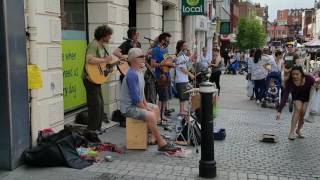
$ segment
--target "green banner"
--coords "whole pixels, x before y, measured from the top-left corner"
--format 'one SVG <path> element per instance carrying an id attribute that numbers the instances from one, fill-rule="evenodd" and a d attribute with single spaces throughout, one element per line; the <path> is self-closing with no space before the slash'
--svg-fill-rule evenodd
<path id="1" fill-rule="evenodd" d="M 185 16 L 200 15 L 204 15 L 205 13 L 205 11 L 204 0 L 182 0 L 182 15 Z"/>
<path id="2" fill-rule="evenodd" d="M 86 104 L 86 92 L 83 83 L 82 78 L 84 63 L 86 48 L 87 44 L 85 40 L 62 40 L 62 47 L 63 69 L 63 76 L 64 86 L 63 90 L 64 96 L 64 110 L 66 111 L 71 110 L 82 105 Z"/>

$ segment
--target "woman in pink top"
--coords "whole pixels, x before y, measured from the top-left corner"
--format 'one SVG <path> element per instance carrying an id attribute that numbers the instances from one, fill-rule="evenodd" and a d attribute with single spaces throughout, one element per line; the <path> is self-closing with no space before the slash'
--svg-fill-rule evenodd
<path id="1" fill-rule="evenodd" d="M 292 69 L 290 73 L 289 79 L 286 82 L 283 97 L 280 104 L 278 108 L 277 119 L 280 119 L 281 113 L 282 110 L 286 103 L 288 99 L 289 93 L 291 93 L 294 106 L 294 111 L 292 117 L 291 127 L 288 139 L 293 140 L 296 138 L 295 133 L 297 134 L 299 138 L 303 138 L 303 135 L 301 133 L 301 128 L 303 127 L 304 121 L 303 117 L 304 117 L 306 110 L 308 105 L 311 87 L 312 87 L 315 81 L 312 76 L 306 75 L 305 75 L 301 66 L 299 66 L 295 65 Z"/>

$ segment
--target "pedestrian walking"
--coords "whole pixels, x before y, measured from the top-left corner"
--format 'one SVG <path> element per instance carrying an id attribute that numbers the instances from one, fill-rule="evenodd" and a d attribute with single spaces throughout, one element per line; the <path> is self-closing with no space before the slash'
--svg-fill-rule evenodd
<path id="1" fill-rule="evenodd" d="M 266 89 L 266 82 L 265 80 L 267 75 L 267 71 L 265 67 L 266 67 L 267 63 L 266 61 L 261 61 L 262 53 L 261 49 L 257 49 L 254 54 L 254 57 L 253 62 L 251 66 L 251 78 L 254 82 L 254 88 L 256 99 L 256 103 L 259 104 L 260 104 L 264 97 Z"/>
<path id="2" fill-rule="evenodd" d="M 276 119 L 280 119 L 281 115 L 281 112 L 286 103 L 288 99 L 289 93 L 291 93 L 294 107 L 294 111 L 292 117 L 291 126 L 289 134 L 288 139 L 293 140 L 297 137 L 302 138 L 304 137 L 301 132 L 304 122 L 304 116 L 308 105 L 311 87 L 314 85 L 315 80 L 311 76 L 307 75 L 305 75 L 301 66 L 294 65 L 296 66 L 293 66 L 286 84 L 283 97 L 280 104 L 278 108 L 278 111 Z"/>
<path id="3" fill-rule="evenodd" d="M 248 67 L 248 73 L 246 77 L 246 78 L 248 82 L 248 86 L 250 83 L 250 87 L 249 88 L 251 89 L 248 89 L 248 92 L 252 92 L 250 97 L 250 100 L 254 100 L 254 83 L 251 77 L 252 77 L 252 67 L 254 62 L 253 61 L 254 56 L 255 52 L 255 49 L 251 49 L 249 52 L 249 56 L 247 61 Z M 253 87 L 252 85 L 253 83 Z"/>

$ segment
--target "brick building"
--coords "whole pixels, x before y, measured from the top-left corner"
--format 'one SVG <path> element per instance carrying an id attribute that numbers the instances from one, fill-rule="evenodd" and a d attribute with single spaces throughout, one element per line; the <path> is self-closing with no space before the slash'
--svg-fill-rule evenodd
<path id="1" fill-rule="evenodd" d="M 305 10 L 302 14 L 302 30 L 303 36 L 305 40 L 313 37 L 313 31 L 312 33 L 313 27 L 312 25 L 313 23 L 314 9 L 308 9 L 310 10 Z"/>
<path id="2" fill-rule="evenodd" d="M 307 31 L 308 26 L 312 21 L 312 14 L 313 10 L 311 9 L 285 9 L 283 10 L 278 10 L 277 14 L 277 18 L 268 29 L 269 35 L 272 39 L 277 40 L 293 40 L 298 39 L 296 40 L 300 41 L 304 38 L 303 37 L 305 31 L 306 34 L 308 30 Z M 302 24 L 303 20 L 302 16 L 305 11 L 305 15 L 304 24 Z M 303 33 L 303 25 L 305 29 L 305 30 Z"/>
<path id="3" fill-rule="evenodd" d="M 236 32 L 237 30 L 238 20 L 239 22 L 240 17 L 244 17 L 257 16 L 262 20 L 262 24 L 264 24 L 267 32 L 268 13 L 268 7 L 266 6 L 264 7 L 262 6 L 258 3 L 254 3 L 249 0 L 232 0 L 231 3 L 231 28 L 232 32 Z"/>

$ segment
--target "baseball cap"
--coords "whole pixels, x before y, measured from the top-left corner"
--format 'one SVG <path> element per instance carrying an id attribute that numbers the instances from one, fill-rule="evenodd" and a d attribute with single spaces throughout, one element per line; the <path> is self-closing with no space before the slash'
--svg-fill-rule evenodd
<path id="1" fill-rule="evenodd" d="M 129 62 L 133 60 L 135 58 L 139 57 L 144 56 L 144 55 L 141 49 L 139 48 L 131 48 L 128 53 L 128 60 Z"/>

